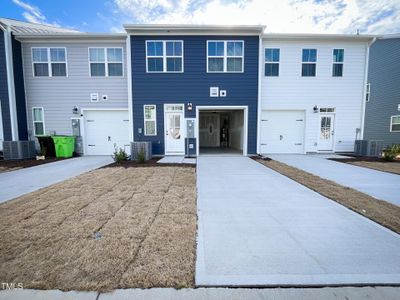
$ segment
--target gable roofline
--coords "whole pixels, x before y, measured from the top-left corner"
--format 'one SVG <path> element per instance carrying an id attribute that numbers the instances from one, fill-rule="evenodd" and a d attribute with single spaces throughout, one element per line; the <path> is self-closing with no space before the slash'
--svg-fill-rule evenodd
<path id="1" fill-rule="evenodd" d="M 148 25 L 142 24 L 124 24 L 123 26 L 126 31 L 129 35 L 259 35 L 263 33 L 265 29 L 265 26 L 257 25 L 188 25 L 166 24 L 152 24 Z"/>
<path id="2" fill-rule="evenodd" d="M 274 40 L 272 39 L 279 40 L 345 40 L 364 41 L 366 42 L 371 41 L 380 36 L 376 35 L 350 34 L 308 34 L 298 33 L 300 34 L 292 33 L 266 33 L 261 37 L 265 40 Z"/>
<path id="3" fill-rule="evenodd" d="M 79 31 L 71 29 L 63 28 L 55 26 L 49 25 L 32 23 L 13 19 L 5 18 L 0 18 L 0 25 L 2 25 L 2 27 L 8 27 L 10 31 L 14 34 L 19 33 L 38 33 L 59 32 L 70 33 L 75 32 L 75 33 L 79 32 Z"/>
<path id="4" fill-rule="evenodd" d="M 92 42 L 101 41 L 125 41 L 128 35 L 124 33 L 85 33 L 79 32 L 77 33 L 37 33 L 31 34 L 19 33 L 15 34 L 15 38 L 19 41 L 28 42 L 61 42 L 66 41 L 73 42 L 88 41 L 86 42 L 94 41 Z"/>
<path id="5" fill-rule="evenodd" d="M 400 38 L 400 33 L 395 33 L 393 34 L 389 34 L 383 35 L 377 38 L 380 39 L 395 39 Z"/>

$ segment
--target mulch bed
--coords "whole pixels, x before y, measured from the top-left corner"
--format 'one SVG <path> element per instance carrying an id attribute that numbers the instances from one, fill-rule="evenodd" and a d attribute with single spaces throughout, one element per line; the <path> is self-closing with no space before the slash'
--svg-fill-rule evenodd
<path id="1" fill-rule="evenodd" d="M 374 157 L 354 157 L 350 158 L 330 158 L 330 160 L 343 163 L 346 163 L 362 167 L 373 169 L 380 171 L 387 172 L 400 175 L 400 159 L 396 159 L 393 161 L 387 161 L 383 159 Z"/>
<path id="2" fill-rule="evenodd" d="M 140 163 L 136 161 L 131 160 L 127 160 L 120 163 L 113 163 L 103 167 L 103 168 L 114 167 L 132 168 L 143 167 L 183 167 L 196 168 L 196 164 L 192 164 L 184 163 L 180 164 L 176 163 L 156 163 L 162 158 L 151 158 L 153 159 L 147 161 L 144 163 Z"/>
<path id="3" fill-rule="evenodd" d="M 171 167 L 131 168 L 114 167 L 98 169 L 60 183 L 0 204 L 0 230 L 2 234 L 0 241 L 0 282 L 22 283 L 24 288 L 94 291 L 108 291 L 121 288 L 171 287 L 175 288 L 194 287 L 194 282 L 197 220 L 196 207 L 196 177 L 194 168 Z"/>
<path id="4" fill-rule="evenodd" d="M 6 160 L 0 159 L 0 173 L 3 172 L 15 170 L 23 168 L 27 168 L 44 164 L 54 162 L 66 159 L 64 158 L 47 158 L 44 160 L 29 159 L 25 160 Z"/>
<path id="5" fill-rule="evenodd" d="M 400 234 L 400 207 L 391 203 L 373 197 L 351 188 L 340 185 L 332 181 L 324 179 L 299 169 L 271 159 L 264 160 L 258 157 L 253 157 L 256 161 L 280 173 L 322 195 L 380 224 Z"/>

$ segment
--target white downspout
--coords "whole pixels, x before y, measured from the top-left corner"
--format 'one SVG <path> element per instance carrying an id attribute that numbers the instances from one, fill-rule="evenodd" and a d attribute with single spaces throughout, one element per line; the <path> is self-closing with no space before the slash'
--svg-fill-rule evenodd
<path id="1" fill-rule="evenodd" d="M 375 36 L 370 43 L 369 41 L 367 44 L 365 63 L 365 68 L 364 79 L 363 90 L 362 109 L 361 122 L 360 135 L 360 139 L 362 140 L 364 136 L 365 113 L 366 107 L 366 86 L 368 82 L 369 61 L 370 48 L 377 38 Z"/>
<path id="2" fill-rule="evenodd" d="M 16 101 L 14 81 L 13 62 L 12 44 L 11 35 L 11 31 L 9 26 L 7 26 L 4 31 L 5 51 L 6 57 L 7 79 L 8 92 L 11 127 L 12 141 L 18 141 L 19 137 L 18 132 L 18 124 L 16 106 Z"/>
<path id="3" fill-rule="evenodd" d="M 127 65 L 127 77 L 128 83 L 127 81 L 128 91 L 128 109 L 129 113 L 130 141 L 134 143 L 133 112 L 133 103 L 132 82 L 132 74 L 131 53 L 131 37 L 128 33 L 127 36 L 126 45 Z"/>
<path id="4" fill-rule="evenodd" d="M 263 34 L 262 32 L 259 36 L 259 56 L 258 77 L 258 91 L 257 112 L 257 135 L 256 154 L 260 154 L 260 145 L 261 139 L 260 141 L 261 135 L 261 98 L 262 90 L 261 92 L 262 86 L 262 78 L 263 62 L 264 58 L 263 47 Z"/>

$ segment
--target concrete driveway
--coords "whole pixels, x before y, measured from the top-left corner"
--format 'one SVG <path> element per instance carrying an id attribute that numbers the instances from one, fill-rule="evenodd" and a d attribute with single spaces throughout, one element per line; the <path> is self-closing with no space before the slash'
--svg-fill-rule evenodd
<path id="1" fill-rule="evenodd" d="M 0 173 L 0 203 L 48 186 L 76 176 L 88 171 L 104 166 L 113 162 L 112 158 L 109 156 L 85 156 L 41 165 L 9 172 Z"/>
<path id="2" fill-rule="evenodd" d="M 198 236 L 196 270 L 196 286 L 301 286 L 357 284 L 400 284 L 400 236 L 393 232 L 363 217 L 246 157 L 200 157 L 198 159 L 197 179 L 198 195 Z"/>
<path id="3" fill-rule="evenodd" d="M 376 198 L 390 202 L 397 205 L 400 205 L 400 175 L 394 174 L 337 162 L 326 159 L 327 155 L 291 155 L 280 154 L 276 155 L 267 155 L 271 158 L 313 174 L 326 179 L 332 180 L 341 185 L 353 188 Z"/>

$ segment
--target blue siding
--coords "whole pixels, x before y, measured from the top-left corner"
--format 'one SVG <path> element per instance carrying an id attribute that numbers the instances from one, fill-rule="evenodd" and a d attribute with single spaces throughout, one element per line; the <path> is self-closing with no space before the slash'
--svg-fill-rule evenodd
<path id="1" fill-rule="evenodd" d="M 370 53 L 368 81 L 371 85 L 370 101 L 366 103 L 365 124 L 364 138 L 367 139 L 383 140 L 385 145 L 390 145 L 395 143 L 400 144 L 400 132 L 390 132 L 390 117 L 394 115 L 400 115 L 398 108 L 400 101 L 400 38 L 395 38 L 391 39 L 379 39 L 371 46 Z"/>
<path id="2" fill-rule="evenodd" d="M 7 72 L 6 59 L 5 49 L 4 32 L 0 30 L 0 97 L 2 112 L 3 129 L 4 135 L 4 140 L 12 140 L 10 113 L 8 89 Z"/>
<path id="3" fill-rule="evenodd" d="M 16 104 L 17 112 L 18 126 L 19 140 L 28 140 L 27 117 L 26 109 L 25 92 L 23 73 L 22 52 L 21 47 L 21 43 L 12 36 L 13 61 L 14 80 L 15 90 Z"/>
<path id="4" fill-rule="evenodd" d="M 258 54 L 259 40 L 258 36 L 147 36 L 131 36 L 133 108 L 134 132 L 135 141 L 153 141 L 153 154 L 164 154 L 164 119 L 163 104 L 168 103 L 193 103 L 193 111 L 185 111 L 185 117 L 189 118 L 196 117 L 196 106 L 209 106 L 214 105 L 237 106 L 244 105 L 248 106 L 248 154 L 256 154 L 257 124 L 258 71 Z M 184 73 L 146 73 L 146 64 L 145 41 L 150 39 L 163 40 L 168 39 L 184 41 Z M 206 40 L 232 40 L 244 40 L 244 73 L 206 73 Z M 143 104 L 157 104 L 157 136 L 149 137 L 138 133 L 138 128 L 143 128 Z M 209 98 L 209 89 L 212 85 L 227 90 L 227 97 L 221 98 Z"/>

